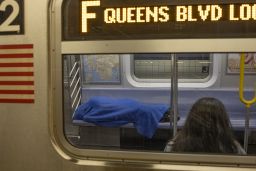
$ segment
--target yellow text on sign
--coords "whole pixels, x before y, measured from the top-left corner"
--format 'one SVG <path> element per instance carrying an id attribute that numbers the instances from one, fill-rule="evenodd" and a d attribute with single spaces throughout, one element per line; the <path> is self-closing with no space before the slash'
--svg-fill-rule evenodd
<path id="1" fill-rule="evenodd" d="M 239 6 L 231 5 L 230 6 L 230 20 L 235 21 L 241 20 L 243 21 L 252 20 L 250 19 L 255 20 L 256 20 L 256 4 L 252 5 L 247 4 L 243 4 Z M 240 12 L 235 12 L 235 11 L 239 11 Z"/>
<path id="2" fill-rule="evenodd" d="M 166 6 L 162 6 L 158 7 L 137 7 L 117 8 L 108 8 L 104 10 L 104 22 L 107 23 L 141 23 L 160 22 L 165 22 L 169 21 L 169 16 L 168 11 L 169 13 L 169 8 Z"/>
<path id="3" fill-rule="evenodd" d="M 192 5 L 172 6 L 154 6 L 114 7 L 108 7 L 103 10 L 103 18 L 100 20 L 107 24 L 122 24 L 151 23 L 166 23 L 171 21 L 176 22 L 201 22 L 208 21 L 216 22 L 224 18 L 230 21 L 241 21 L 256 20 L 256 4 L 233 4 L 219 5 Z M 99 20 L 97 17 L 102 16 L 101 14 L 97 14 L 97 12 L 88 12 L 88 7 L 98 7 L 101 5 L 100 0 L 91 0 L 89 1 L 85 0 L 81 0 L 81 5 L 82 13 L 81 11 L 82 29 L 82 33 L 88 33 L 88 19 L 93 20 L 91 19 Z M 225 10 L 230 11 L 224 15 L 223 17 Z"/>
<path id="4" fill-rule="evenodd" d="M 182 22 L 183 21 L 198 21 L 198 19 L 200 19 L 204 21 L 209 18 L 212 21 L 218 21 L 222 16 L 222 8 L 218 5 L 207 5 L 203 7 L 204 6 L 200 5 L 195 7 L 191 6 L 177 6 L 176 9 L 176 21 Z M 196 11 L 199 14 L 200 18 L 197 18 L 192 15 L 195 14 Z"/>
<path id="5" fill-rule="evenodd" d="M 96 13 L 88 13 L 88 7 L 95 6 L 100 6 L 100 1 L 82 1 L 82 32 L 84 33 L 88 32 L 88 19 L 92 19 L 96 18 Z"/>

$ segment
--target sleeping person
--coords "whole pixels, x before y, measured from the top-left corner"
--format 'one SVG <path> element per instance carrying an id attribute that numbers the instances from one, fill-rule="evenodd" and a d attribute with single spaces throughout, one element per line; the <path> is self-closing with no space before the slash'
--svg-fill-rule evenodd
<path id="1" fill-rule="evenodd" d="M 159 121 L 167 114 L 169 109 L 168 105 L 164 104 L 143 103 L 132 99 L 124 98 L 115 98 L 100 96 L 91 97 L 87 102 L 80 105 L 75 112 L 74 117 L 73 115 L 73 120 L 82 120 L 86 122 L 92 123 L 99 126 L 112 127 L 119 127 L 132 122 L 138 133 L 148 138 L 152 138 L 158 126 Z"/>

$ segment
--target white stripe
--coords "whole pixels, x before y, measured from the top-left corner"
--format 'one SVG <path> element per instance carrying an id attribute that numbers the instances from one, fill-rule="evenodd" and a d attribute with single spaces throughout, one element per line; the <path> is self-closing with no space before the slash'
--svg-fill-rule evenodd
<path id="1" fill-rule="evenodd" d="M 34 68 L 32 67 L 0 67 L 0 72 L 33 72 L 34 70 Z"/>
<path id="2" fill-rule="evenodd" d="M 34 58 L 0 58 L 0 63 L 20 63 L 25 62 L 26 63 L 27 62 L 31 62 L 32 64 L 34 60 L 32 59 Z"/>
<path id="3" fill-rule="evenodd" d="M 34 76 L 21 76 L 23 77 L 19 76 L 17 76 L 5 77 L 7 76 L 3 77 L 5 76 L 0 76 L 0 81 L 34 81 Z"/>
<path id="4" fill-rule="evenodd" d="M 33 49 L 0 49 L 0 54 L 19 54 L 24 53 L 25 54 L 29 53 L 33 53 Z"/>
<path id="5" fill-rule="evenodd" d="M 33 86 L 28 85 L 30 86 L 24 85 L 17 85 L 13 86 L 7 85 L 9 86 L 4 85 L 0 85 L 0 90 L 34 90 L 34 86 L 32 85 Z"/>
<path id="6" fill-rule="evenodd" d="M 18 94 L 0 94 L 0 98 L 7 99 L 34 99 L 35 98 L 34 94 L 30 95 L 26 95 L 20 94 L 22 95 Z"/>

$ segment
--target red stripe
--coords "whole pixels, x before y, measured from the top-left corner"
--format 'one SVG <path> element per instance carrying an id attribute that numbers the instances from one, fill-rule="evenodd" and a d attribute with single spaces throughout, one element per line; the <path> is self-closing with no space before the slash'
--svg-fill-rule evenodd
<path id="1" fill-rule="evenodd" d="M 34 90 L 0 90 L 0 94 L 34 94 Z"/>
<path id="2" fill-rule="evenodd" d="M 33 54 L 31 53 L 25 53 L 21 54 L 0 54 L 0 58 L 33 58 Z"/>
<path id="3" fill-rule="evenodd" d="M 0 81 L 0 85 L 34 85 L 34 81 Z"/>
<path id="4" fill-rule="evenodd" d="M 35 74 L 32 72 L 0 72 L 0 76 L 32 76 Z"/>
<path id="5" fill-rule="evenodd" d="M 33 63 L 0 63 L 0 67 L 33 67 Z"/>
<path id="6" fill-rule="evenodd" d="M 0 103 L 34 103 L 34 99 L 0 99 Z"/>
<path id="7" fill-rule="evenodd" d="M 19 44 L 15 45 L 0 45 L 0 49 L 32 49 L 33 48 L 33 44 Z"/>

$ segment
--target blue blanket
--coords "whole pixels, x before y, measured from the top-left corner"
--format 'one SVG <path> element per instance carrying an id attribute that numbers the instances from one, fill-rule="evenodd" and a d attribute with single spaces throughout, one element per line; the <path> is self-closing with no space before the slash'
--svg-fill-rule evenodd
<path id="1" fill-rule="evenodd" d="M 72 120 L 82 120 L 86 122 L 93 123 L 96 125 L 110 127 L 118 127 L 129 123 L 133 123 L 138 133 L 148 138 L 152 138 L 158 126 L 160 120 L 168 109 L 168 106 L 163 104 L 156 104 L 142 103 L 135 100 L 129 99 L 119 99 L 107 97 L 103 97 L 99 96 L 100 97 L 93 97 L 88 101 L 79 106 L 74 115 Z"/>

